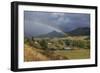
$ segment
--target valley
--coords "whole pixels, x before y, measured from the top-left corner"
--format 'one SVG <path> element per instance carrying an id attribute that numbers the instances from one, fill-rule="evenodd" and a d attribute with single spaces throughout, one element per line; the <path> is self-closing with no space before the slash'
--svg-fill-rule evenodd
<path id="1" fill-rule="evenodd" d="M 39 38 L 38 36 L 37 38 L 35 37 L 30 38 L 32 39 L 24 38 L 24 61 L 39 61 L 54 60 L 65 60 L 80 59 L 86 59 L 90 58 L 90 40 L 89 36 L 67 36 L 65 37 L 45 37 Z"/>

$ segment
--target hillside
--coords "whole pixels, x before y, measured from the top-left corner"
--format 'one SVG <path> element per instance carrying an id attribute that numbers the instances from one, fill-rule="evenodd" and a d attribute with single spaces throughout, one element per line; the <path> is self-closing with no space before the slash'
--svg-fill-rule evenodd
<path id="1" fill-rule="evenodd" d="M 62 32 L 53 31 L 52 32 L 45 34 L 37 36 L 38 37 L 63 37 L 67 35 L 68 34 L 60 33 Z"/>
<path id="2" fill-rule="evenodd" d="M 24 53 L 24 61 L 38 61 L 47 60 L 50 59 L 46 56 L 40 53 L 37 49 L 25 44 Z"/>
<path id="3" fill-rule="evenodd" d="M 89 36 L 90 34 L 90 28 L 86 27 L 82 28 L 78 28 L 73 30 L 69 32 L 67 32 L 69 35 L 74 36 L 80 36 L 78 35 L 84 36 L 85 35 Z"/>

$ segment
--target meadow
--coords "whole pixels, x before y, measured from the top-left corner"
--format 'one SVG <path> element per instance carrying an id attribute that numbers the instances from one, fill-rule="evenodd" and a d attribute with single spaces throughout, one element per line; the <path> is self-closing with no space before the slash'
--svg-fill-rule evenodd
<path id="1" fill-rule="evenodd" d="M 24 38 L 24 61 L 40 61 L 55 60 L 65 60 L 80 59 L 86 59 L 90 58 L 90 40 L 89 36 L 69 36 L 67 37 L 61 37 L 57 38 L 59 37 L 51 38 L 50 37 L 44 38 L 37 38 L 33 37 L 30 39 L 28 38 Z"/>

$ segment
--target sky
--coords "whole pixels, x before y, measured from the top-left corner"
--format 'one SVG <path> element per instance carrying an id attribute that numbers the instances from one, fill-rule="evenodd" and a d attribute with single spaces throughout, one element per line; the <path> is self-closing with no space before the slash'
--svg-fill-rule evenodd
<path id="1" fill-rule="evenodd" d="M 44 34 L 46 34 L 50 32 L 55 31 L 63 33 L 71 31 L 78 28 L 89 27 L 90 27 L 90 14 L 78 13 L 71 13 L 55 12 L 48 12 L 32 11 L 24 11 L 24 33 L 26 37 L 38 36 Z"/>

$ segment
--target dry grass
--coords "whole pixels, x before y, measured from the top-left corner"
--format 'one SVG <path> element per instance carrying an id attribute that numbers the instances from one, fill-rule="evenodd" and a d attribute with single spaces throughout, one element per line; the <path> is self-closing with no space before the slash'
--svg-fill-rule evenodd
<path id="1" fill-rule="evenodd" d="M 24 61 L 38 61 L 49 60 L 49 58 L 44 55 L 40 53 L 34 48 L 31 47 L 27 45 L 25 45 L 24 52 Z"/>
<path id="2" fill-rule="evenodd" d="M 66 60 L 71 59 L 69 60 L 74 59 L 86 59 L 90 58 L 90 49 L 80 49 L 66 50 L 59 50 L 52 52 L 51 53 L 44 50 L 38 49 L 30 46 L 26 44 L 25 43 L 24 52 L 24 61 L 28 61 L 26 62 L 31 61 L 40 61 L 53 60 L 64 60 L 65 59 Z"/>
<path id="3" fill-rule="evenodd" d="M 27 45 L 25 45 L 24 52 L 24 61 L 28 61 L 26 62 L 31 61 L 40 61 L 53 60 L 65 60 L 63 59 L 67 60 L 70 59 L 68 60 L 77 59 L 86 59 L 90 58 L 90 49 L 81 49 L 67 50 L 59 50 L 52 53 L 48 52 L 47 51 L 34 48 Z M 44 54 L 40 52 L 42 52 L 46 53 Z"/>
<path id="4" fill-rule="evenodd" d="M 61 55 L 64 56 L 68 57 L 68 59 L 86 59 L 90 58 L 90 49 L 75 49 L 73 50 L 60 51 L 56 51 L 56 53 Z"/>

